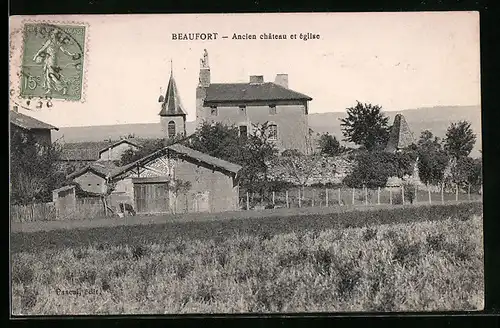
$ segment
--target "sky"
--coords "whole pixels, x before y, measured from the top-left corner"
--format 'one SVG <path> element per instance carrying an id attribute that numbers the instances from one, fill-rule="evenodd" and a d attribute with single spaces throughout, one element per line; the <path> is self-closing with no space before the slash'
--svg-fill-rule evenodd
<path id="1" fill-rule="evenodd" d="M 85 99 L 81 102 L 55 101 L 53 107 L 19 111 L 59 127 L 159 122 L 160 105 L 158 101 L 161 89 L 164 94 L 170 76 L 171 64 L 182 102 L 188 113 L 187 121 L 195 120 L 195 95 L 203 49 L 208 51 L 212 83 L 248 82 L 250 75 L 264 75 L 265 81 L 273 81 L 277 73 L 289 74 L 289 88 L 312 97 L 309 113 L 340 112 L 360 101 L 380 105 L 387 111 L 436 106 L 467 105 L 480 105 L 480 75 L 479 14 L 475 12 L 409 12 L 403 13 L 262 14 L 145 15 L 33 16 L 30 20 L 56 22 L 76 21 L 87 24 L 86 56 L 84 64 L 85 75 Z M 15 77 L 20 68 L 22 53 L 22 36 L 20 30 L 27 17 L 11 16 L 10 21 L 11 49 L 10 74 L 11 89 L 18 90 L 19 82 Z M 192 41 L 172 40 L 172 33 L 197 33 L 218 33 L 218 40 Z M 287 40 L 259 40 L 262 33 L 287 34 Z M 231 40 L 234 34 L 256 34 L 258 40 Z M 320 34 L 320 38 L 306 41 L 300 39 L 300 33 Z M 11 101 L 20 101 L 15 94 L 11 96 Z M 290 40 L 290 34 L 297 34 L 297 39 Z"/>

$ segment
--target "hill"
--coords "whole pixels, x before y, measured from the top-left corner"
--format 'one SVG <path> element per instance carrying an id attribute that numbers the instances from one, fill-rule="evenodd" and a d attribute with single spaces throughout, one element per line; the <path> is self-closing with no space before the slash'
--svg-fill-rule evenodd
<path id="1" fill-rule="evenodd" d="M 431 131 L 435 135 L 441 138 L 445 136 L 446 130 L 451 122 L 455 122 L 461 120 L 466 120 L 470 122 L 474 131 L 477 135 L 477 141 L 471 155 L 475 157 L 480 155 L 481 143 L 481 110 L 480 106 L 439 106 L 435 107 L 429 107 L 386 112 L 392 122 L 396 114 L 400 113 L 404 115 L 415 137 L 418 138 L 421 132 L 427 129 Z M 142 124 L 131 124 L 76 127 L 63 127 L 53 133 L 53 138 L 56 139 L 63 137 L 65 142 L 100 141 L 110 138 L 114 140 L 118 139 L 122 136 L 132 134 L 139 138 L 161 138 L 163 134 L 159 123 L 146 123 Z M 316 133 L 323 133 L 327 132 L 335 136 L 339 139 L 342 139 L 340 122 L 340 118 L 345 117 L 345 113 L 339 112 L 330 112 L 328 113 L 313 113 L 309 115 L 309 126 Z M 195 130 L 195 122 L 187 122 L 187 132 L 190 133 Z"/>

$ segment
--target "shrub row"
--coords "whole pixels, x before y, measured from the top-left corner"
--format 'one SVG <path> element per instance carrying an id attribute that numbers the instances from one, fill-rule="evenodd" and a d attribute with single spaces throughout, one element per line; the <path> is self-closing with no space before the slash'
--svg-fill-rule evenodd
<path id="1" fill-rule="evenodd" d="M 280 233 L 298 232 L 306 230 L 315 231 L 386 224 L 441 220 L 452 218 L 467 220 L 473 215 L 482 215 L 482 203 L 478 202 L 443 205 L 419 206 L 363 211 L 354 210 L 346 212 L 300 215 L 281 217 L 267 217 L 236 219 L 225 219 L 197 222 L 172 222 L 161 224 L 107 227 L 84 229 L 62 230 L 27 233 L 20 232 L 11 234 L 11 252 L 44 250 L 53 248 L 92 245 L 99 247 L 106 247 L 106 245 L 135 245 L 166 242 L 178 239 L 186 240 L 195 239 L 224 239 L 231 236 L 244 234 L 270 237 Z"/>

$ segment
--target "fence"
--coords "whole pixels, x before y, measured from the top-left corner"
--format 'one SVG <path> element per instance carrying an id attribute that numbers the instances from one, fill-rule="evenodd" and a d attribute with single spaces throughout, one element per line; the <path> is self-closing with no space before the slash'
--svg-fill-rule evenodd
<path id="1" fill-rule="evenodd" d="M 421 187 L 404 187 L 376 188 L 378 189 L 340 187 L 336 188 L 299 187 L 277 192 L 270 192 L 263 195 L 255 194 L 243 191 L 240 195 L 240 208 L 245 209 L 279 208 L 308 207 L 323 207 L 343 205 L 357 206 L 366 205 L 379 205 L 386 204 L 390 205 L 423 203 L 436 204 L 453 201 L 459 202 L 464 201 L 468 201 L 481 200 L 481 195 L 477 193 L 473 193 L 469 190 L 462 190 L 458 188 L 451 190 L 439 189 L 436 191 L 431 188 Z"/>
<path id="2" fill-rule="evenodd" d="M 17 223 L 41 221 L 66 220 L 78 220 L 89 219 L 99 217 L 104 217 L 106 214 L 102 201 L 98 198 L 78 198 L 74 207 L 66 207 L 61 209 L 57 209 L 54 202 L 44 203 L 37 203 L 25 205 L 11 205 L 10 210 L 11 221 Z"/>

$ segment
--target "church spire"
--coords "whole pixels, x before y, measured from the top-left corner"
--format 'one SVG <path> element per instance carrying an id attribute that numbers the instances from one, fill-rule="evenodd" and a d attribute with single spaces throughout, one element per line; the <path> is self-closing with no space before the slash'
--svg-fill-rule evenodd
<path id="1" fill-rule="evenodd" d="M 173 74 L 173 70 L 172 59 L 171 61 L 171 72 L 170 77 L 165 95 L 161 106 L 161 110 L 159 114 L 161 116 L 176 116 L 183 115 L 183 116 L 187 115 L 182 104 Z"/>

